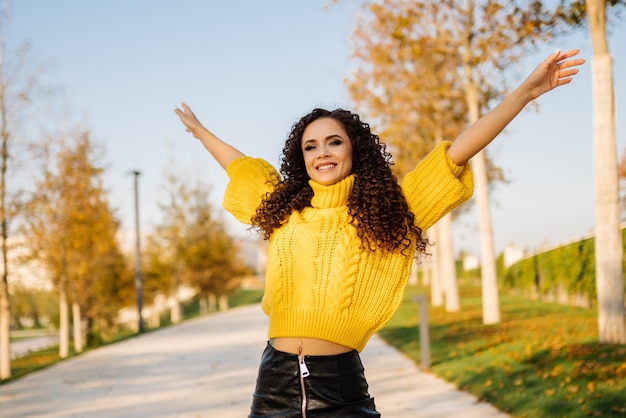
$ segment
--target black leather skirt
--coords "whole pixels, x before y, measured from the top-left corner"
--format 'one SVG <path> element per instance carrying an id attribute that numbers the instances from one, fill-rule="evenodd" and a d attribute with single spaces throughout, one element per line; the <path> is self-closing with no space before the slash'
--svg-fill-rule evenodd
<path id="1" fill-rule="evenodd" d="M 381 417 L 375 408 L 374 398 L 369 395 L 363 367 L 358 352 L 354 351 L 343 354 L 328 356 L 303 356 L 282 352 L 275 349 L 268 343 L 263 353 L 249 418 L 271 417 L 292 418 L 340 417 L 344 418 L 371 417 Z"/>

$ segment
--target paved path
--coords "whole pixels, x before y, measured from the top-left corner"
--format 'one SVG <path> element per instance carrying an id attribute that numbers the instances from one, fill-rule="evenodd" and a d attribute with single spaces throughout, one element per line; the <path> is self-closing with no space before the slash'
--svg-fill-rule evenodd
<path id="1" fill-rule="evenodd" d="M 43 418 L 102 417 L 196 417 L 243 418 L 247 415 L 261 353 L 265 346 L 266 318 L 257 304 L 194 319 L 90 352 L 4 385 L 0 385 L 0 416 L 4 418 L 31 417 Z M 375 398 L 377 408 L 385 418 L 442 417 L 475 418 L 508 417 L 493 408 L 430 374 L 420 372 L 412 362 L 374 335 L 362 354 L 371 393 Z"/>

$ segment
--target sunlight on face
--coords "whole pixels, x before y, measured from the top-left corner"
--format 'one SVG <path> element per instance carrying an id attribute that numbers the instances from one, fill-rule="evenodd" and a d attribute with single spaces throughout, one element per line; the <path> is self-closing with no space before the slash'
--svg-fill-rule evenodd
<path id="1" fill-rule="evenodd" d="M 301 146 L 308 175 L 313 180 L 322 185 L 330 185 L 338 182 L 352 173 L 352 143 L 342 124 L 333 118 L 325 117 L 316 120 L 308 125 L 304 130 Z"/>

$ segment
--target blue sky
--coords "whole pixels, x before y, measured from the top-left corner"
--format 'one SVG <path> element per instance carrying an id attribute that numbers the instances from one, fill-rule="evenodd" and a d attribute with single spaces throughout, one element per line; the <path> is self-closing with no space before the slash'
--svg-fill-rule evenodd
<path id="1" fill-rule="evenodd" d="M 343 82 L 355 65 L 350 59 L 350 37 L 360 2 L 347 0 L 327 8 L 330 0 L 275 1 L 231 0 L 120 0 L 98 1 L 60 0 L 14 0 L 5 41 L 10 45 L 29 40 L 38 62 L 48 63 L 44 80 L 64 89 L 58 105 L 70 107 L 72 119 L 89 129 L 95 139 L 104 144 L 106 151 L 101 160 L 108 167 L 106 180 L 112 202 L 125 229 L 134 229 L 132 179 L 128 170 L 140 169 L 140 203 L 143 231 L 149 230 L 160 220 L 157 205 L 164 170 L 173 164 L 183 174 L 202 177 L 213 186 L 212 197 L 218 207 L 227 177 L 201 145 L 186 132 L 171 109 L 182 101 L 187 102 L 208 128 L 249 155 L 262 157 L 276 165 L 290 125 L 314 107 L 352 107 Z M 594 208 L 590 64 L 586 65 L 575 83 L 539 99 L 540 112 L 529 110 L 520 115 L 490 148 L 491 154 L 512 182 L 498 187 L 492 195 L 492 212 L 497 252 L 510 242 L 531 249 L 580 237 L 594 229 Z M 626 82 L 618 74 L 626 74 L 626 46 L 616 40 L 626 38 L 624 25 L 609 38 L 615 64 L 619 155 L 624 149 Z M 529 55 L 522 65 L 528 70 L 556 48 L 582 48 L 582 58 L 591 59 L 591 47 L 586 32 L 580 31 L 558 41 L 544 44 L 538 53 Z M 456 250 L 478 251 L 477 215 L 471 210 L 455 224 Z M 246 228 L 231 221 L 233 232 L 243 235 Z M 517 67 L 511 74 L 521 74 Z"/>

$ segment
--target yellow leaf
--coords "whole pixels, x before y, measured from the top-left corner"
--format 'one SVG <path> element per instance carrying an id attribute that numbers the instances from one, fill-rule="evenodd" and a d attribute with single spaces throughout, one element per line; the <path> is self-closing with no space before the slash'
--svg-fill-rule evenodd
<path id="1" fill-rule="evenodd" d="M 568 386 L 567 390 L 572 393 L 577 393 L 579 391 L 579 387 L 575 385 L 572 385 Z"/>

